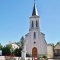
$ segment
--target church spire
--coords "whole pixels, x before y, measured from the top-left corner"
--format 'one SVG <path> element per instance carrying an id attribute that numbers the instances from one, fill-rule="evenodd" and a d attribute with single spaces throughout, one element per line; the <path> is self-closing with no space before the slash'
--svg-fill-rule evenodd
<path id="1" fill-rule="evenodd" d="M 38 11 L 37 10 L 36 3 L 34 2 L 33 13 L 32 11 L 32 16 L 36 16 L 34 15 L 38 16 Z"/>

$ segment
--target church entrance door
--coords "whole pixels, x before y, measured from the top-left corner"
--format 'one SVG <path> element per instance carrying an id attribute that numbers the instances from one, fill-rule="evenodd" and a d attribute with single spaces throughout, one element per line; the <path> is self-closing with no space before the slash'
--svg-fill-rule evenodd
<path id="1" fill-rule="evenodd" d="M 33 47 L 32 52 L 32 57 L 37 57 L 37 48 L 35 47 Z"/>
<path id="2" fill-rule="evenodd" d="M 33 47 L 32 51 L 32 55 L 33 59 L 31 60 L 38 60 L 37 53 L 37 48 L 35 47 Z"/>

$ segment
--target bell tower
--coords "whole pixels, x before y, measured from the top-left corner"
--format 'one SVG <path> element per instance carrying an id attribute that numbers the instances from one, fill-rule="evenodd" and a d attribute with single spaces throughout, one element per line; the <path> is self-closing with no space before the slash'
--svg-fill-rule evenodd
<path id="1" fill-rule="evenodd" d="M 36 5 L 36 3 L 34 3 L 33 11 L 32 12 L 32 16 L 30 18 L 30 30 L 35 29 L 39 29 L 39 21 L 40 17 L 39 17 Z"/>

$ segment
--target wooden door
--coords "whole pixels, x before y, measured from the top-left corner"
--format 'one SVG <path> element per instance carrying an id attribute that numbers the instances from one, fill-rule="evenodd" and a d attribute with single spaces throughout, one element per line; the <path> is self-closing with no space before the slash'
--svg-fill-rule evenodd
<path id="1" fill-rule="evenodd" d="M 35 46 L 32 50 L 32 57 L 37 57 L 37 48 Z"/>

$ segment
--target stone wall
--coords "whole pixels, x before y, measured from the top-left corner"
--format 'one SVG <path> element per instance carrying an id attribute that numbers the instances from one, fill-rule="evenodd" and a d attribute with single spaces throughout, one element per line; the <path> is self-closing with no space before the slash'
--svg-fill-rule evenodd
<path id="1" fill-rule="evenodd" d="M 53 58 L 53 48 L 50 44 L 48 45 L 47 46 L 47 57 L 49 58 Z"/>

